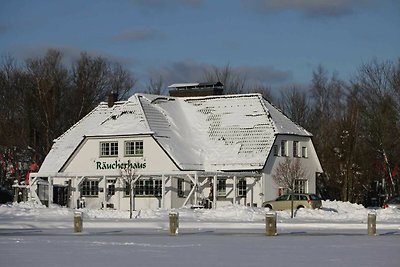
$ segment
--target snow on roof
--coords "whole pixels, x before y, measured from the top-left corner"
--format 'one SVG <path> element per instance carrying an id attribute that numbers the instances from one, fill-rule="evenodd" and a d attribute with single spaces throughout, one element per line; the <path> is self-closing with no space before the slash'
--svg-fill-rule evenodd
<path id="1" fill-rule="evenodd" d="M 288 134 L 304 136 L 312 136 L 312 134 L 297 124 L 292 121 L 286 116 L 278 109 L 268 101 L 264 99 L 262 101 L 264 106 L 269 112 L 273 121 L 274 121 L 276 133 L 281 134 Z"/>
<path id="2" fill-rule="evenodd" d="M 275 134 L 287 134 L 307 136 L 312 135 L 291 121 L 259 94 L 247 94 L 245 95 L 234 95 L 178 98 L 166 97 L 157 97 L 149 95 L 141 95 L 140 99 L 150 128 L 155 132 L 154 136 L 159 143 L 181 169 L 190 170 L 222 171 L 249 170 L 261 169 L 264 165 L 275 139 Z"/>
<path id="3" fill-rule="evenodd" d="M 170 85 L 169 84 L 168 88 L 172 88 L 187 87 L 197 86 L 200 84 L 198 83 L 178 83 Z"/>
<path id="4" fill-rule="evenodd" d="M 56 139 L 50 151 L 46 157 L 40 169 L 40 172 L 47 173 L 54 173 L 59 172 L 64 165 L 75 151 L 86 136 L 109 136 L 133 134 L 150 134 L 151 132 L 146 121 L 139 102 L 137 101 L 125 101 L 123 102 L 116 102 L 114 106 L 109 108 L 107 104 L 102 102 L 92 111 L 73 126 L 62 135 Z"/>
<path id="5" fill-rule="evenodd" d="M 274 142 L 276 134 L 287 134 L 307 136 L 311 134 L 291 121 L 259 94 L 229 95 L 198 97 L 171 97 L 142 94 L 135 94 L 126 101 L 118 102 L 111 109 L 103 102 L 86 116 L 56 140 L 52 148 L 41 167 L 40 172 L 59 172 L 86 136 L 115 136 L 144 134 L 153 135 L 156 140 L 182 170 L 229 171 L 262 169 Z"/>

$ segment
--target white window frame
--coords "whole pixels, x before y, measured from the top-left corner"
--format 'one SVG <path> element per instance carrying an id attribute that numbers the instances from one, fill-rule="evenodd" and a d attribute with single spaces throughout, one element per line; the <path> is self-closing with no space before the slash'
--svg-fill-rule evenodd
<path id="1" fill-rule="evenodd" d="M 95 179 L 86 179 L 82 182 L 81 187 L 81 196 L 84 197 L 98 197 L 99 193 L 99 180 Z"/>
<path id="2" fill-rule="evenodd" d="M 306 179 L 295 179 L 294 184 L 294 192 L 297 193 L 308 193 L 308 180 Z"/>
<path id="3" fill-rule="evenodd" d="M 300 142 L 298 141 L 293 141 L 293 157 L 300 157 L 300 152 L 299 150 L 300 146 Z"/>
<path id="4" fill-rule="evenodd" d="M 115 188 L 116 180 L 117 179 L 107 179 L 107 194 L 108 196 L 112 196 L 115 195 L 116 191 L 116 186 Z"/>
<path id="5" fill-rule="evenodd" d="M 118 145 L 118 141 L 104 141 L 100 142 L 100 157 L 113 157 L 118 156 L 119 151 Z"/>
<path id="6" fill-rule="evenodd" d="M 308 158 L 308 150 L 306 146 L 303 146 L 301 151 L 302 155 L 301 154 L 302 158 Z"/>
<path id="7" fill-rule="evenodd" d="M 143 140 L 129 140 L 124 142 L 124 152 L 126 157 L 138 157 L 143 156 L 144 152 L 144 144 Z"/>
<path id="8" fill-rule="evenodd" d="M 135 197 L 160 197 L 162 194 L 162 180 L 159 178 L 140 178 L 135 184 Z M 125 190 L 125 196 L 129 196 L 129 194 L 127 194 L 127 190 Z"/>
<path id="9" fill-rule="evenodd" d="M 241 178 L 243 179 L 239 179 L 237 183 L 237 196 L 240 197 L 246 197 L 247 193 L 247 182 L 245 178 Z"/>
<path id="10" fill-rule="evenodd" d="M 217 196 L 220 197 L 226 197 L 226 179 L 224 178 L 219 178 L 221 179 L 217 179 Z"/>

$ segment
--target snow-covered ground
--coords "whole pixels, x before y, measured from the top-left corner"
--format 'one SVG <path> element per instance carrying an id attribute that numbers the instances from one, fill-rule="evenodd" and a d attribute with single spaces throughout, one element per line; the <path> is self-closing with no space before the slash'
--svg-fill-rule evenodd
<path id="1" fill-rule="evenodd" d="M 122 264 L 132 266 L 288 266 L 400 266 L 400 209 L 367 209 L 360 205 L 335 201 L 323 201 L 323 209 L 315 210 L 304 209 L 297 211 L 295 219 L 291 219 L 289 211 L 277 212 L 277 220 L 278 236 L 268 237 L 264 235 L 266 209 L 240 206 L 228 206 L 214 210 L 182 208 L 173 211 L 179 212 L 180 224 L 179 235 L 174 237 L 168 235 L 168 218 L 170 210 L 142 210 L 134 212 L 134 219 L 129 219 L 129 212 L 125 211 L 82 209 L 83 217 L 83 233 L 73 233 L 73 218 L 75 210 L 53 206 L 49 208 L 31 203 L 18 203 L 0 206 L 0 266 L 116 266 Z M 375 212 L 377 217 L 377 236 L 367 236 L 367 217 L 370 212 Z"/>

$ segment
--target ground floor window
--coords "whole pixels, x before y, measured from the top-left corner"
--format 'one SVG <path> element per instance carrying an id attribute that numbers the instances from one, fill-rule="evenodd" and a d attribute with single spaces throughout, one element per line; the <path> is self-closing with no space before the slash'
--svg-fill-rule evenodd
<path id="1" fill-rule="evenodd" d="M 108 179 L 107 182 L 107 195 L 111 196 L 114 195 L 115 195 L 115 186 L 116 180 L 114 179 Z"/>
<path id="2" fill-rule="evenodd" d="M 177 183 L 177 193 L 178 197 L 184 197 L 184 179 L 180 178 L 178 178 Z"/>
<path id="3" fill-rule="evenodd" d="M 162 192 L 162 180 L 160 179 L 156 179 L 150 178 L 148 179 L 140 179 L 136 182 L 135 191 L 135 195 L 138 196 L 161 196 Z"/>
<path id="4" fill-rule="evenodd" d="M 295 193 L 306 193 L 307 191 L 307 180 L 305 179 L 297 179 L 295 180 L 294 189 Z"/>
<path id="5" fill-rule="evenodd" d="M 226 196 L 226 179 L 218 179 L 217 184 L 217 196 L 224 197 Z"/>
<path id="6" fill-rule="evenodd" d="M 97 180 L 85 180 L 82 184 L 81 188 L 81 192 L 83 197 L 98 196 L 99 188 L 99 181 Z"/>
<path id="7" fill-rule="evenodd" d="M 130 183 L 126 182 L 125 183 L 124 192 L 124 196 L 130 196 L 131 190 L 131 188 Z"/>
<path id="8" fill-rule="evenodd" d="M 237 184 L 237 196 L 240 197 L 246 197 L 246 193 L 247 189 L 246 179 L 240 179 Z"/>

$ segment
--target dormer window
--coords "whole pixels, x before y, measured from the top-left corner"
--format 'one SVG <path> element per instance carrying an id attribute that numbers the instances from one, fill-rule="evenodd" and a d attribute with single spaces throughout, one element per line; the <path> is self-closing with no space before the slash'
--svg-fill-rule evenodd
<path id="1" fill-rule="evenodd" d="M 293 157 L 300 157 L 299 145 L 299 141 L 293 141 Z"/>

